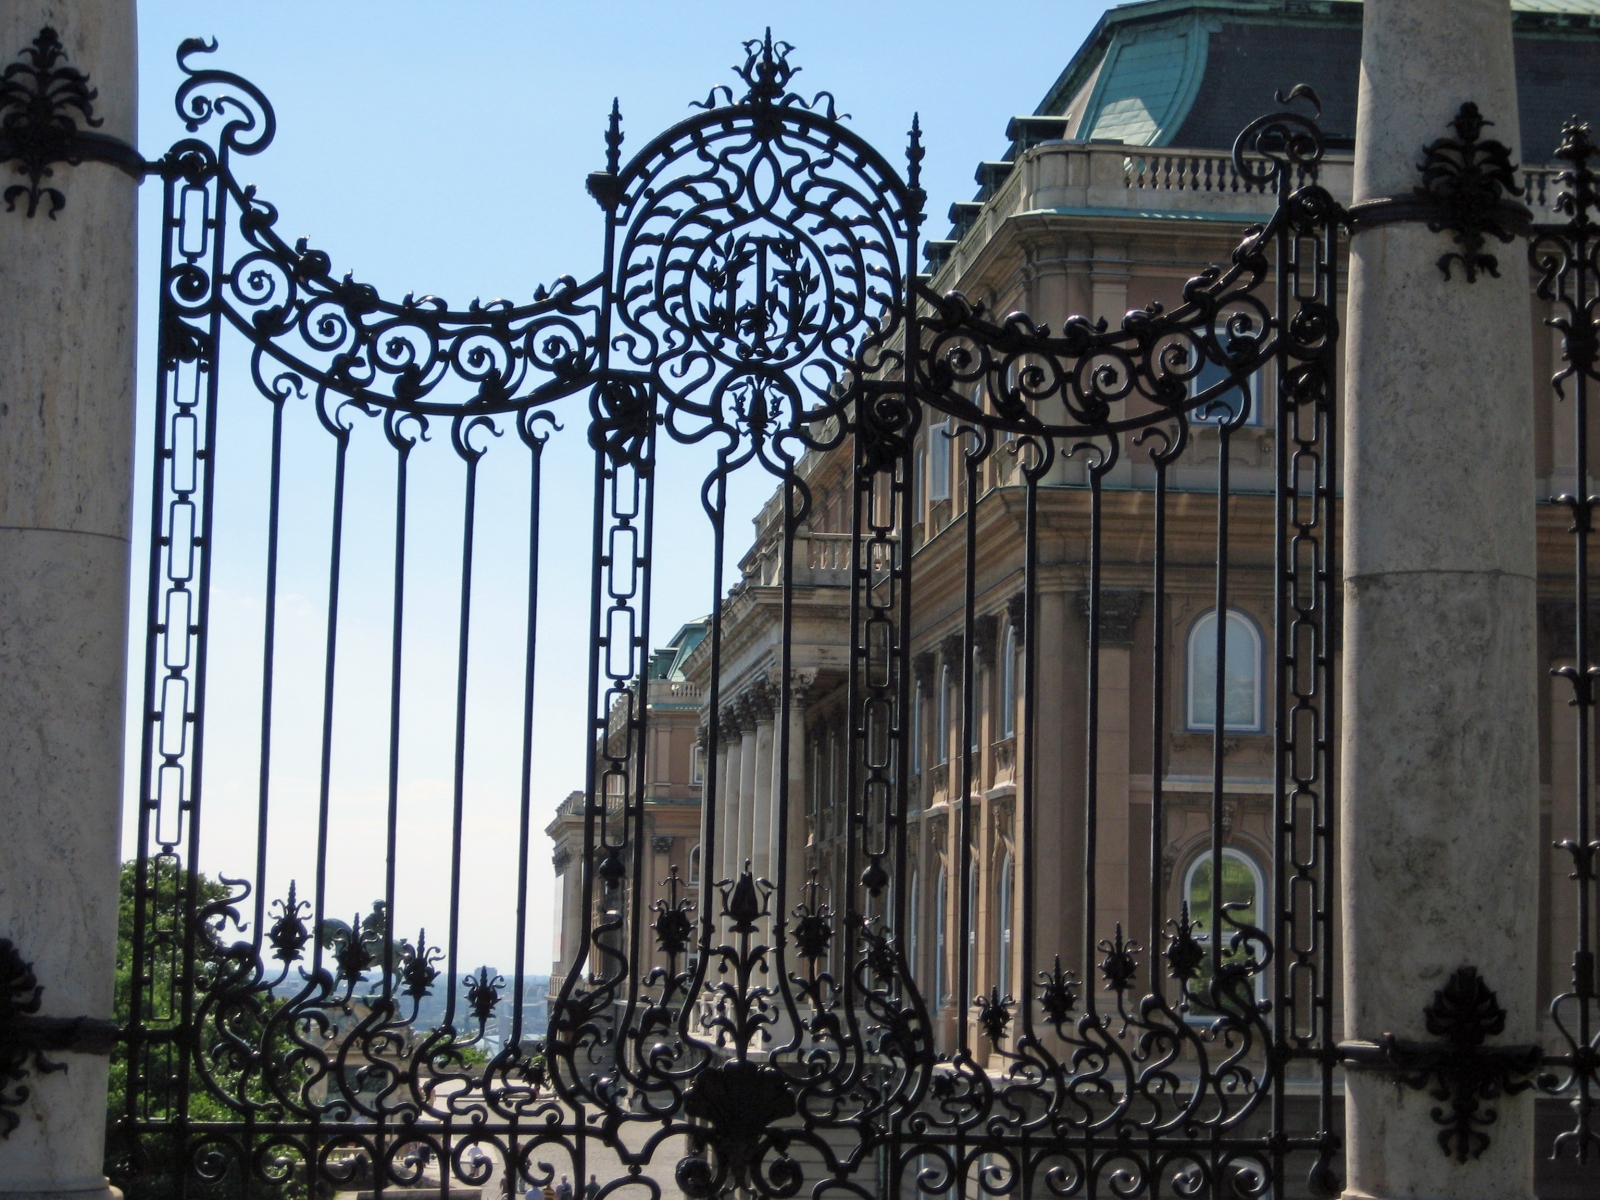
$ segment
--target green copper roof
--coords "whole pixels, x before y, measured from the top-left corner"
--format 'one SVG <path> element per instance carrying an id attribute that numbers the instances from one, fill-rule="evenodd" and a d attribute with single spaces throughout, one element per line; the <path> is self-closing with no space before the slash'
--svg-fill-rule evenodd
<path id="1" fill-rule="evenodd" d="M 1129 31 L 1112 41 L 1081 127 L 1088 138 L 1117 140 L 1136 145 L 1165 145 L 1188 111 L 1205 71 L 1208 33 L 1204 16 L 1194 13 L 1171 21 Z"/>

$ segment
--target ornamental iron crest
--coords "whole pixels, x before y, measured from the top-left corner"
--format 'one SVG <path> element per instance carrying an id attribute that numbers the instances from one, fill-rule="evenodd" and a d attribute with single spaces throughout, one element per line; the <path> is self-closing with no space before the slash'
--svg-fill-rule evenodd
<path id="1" fill-rule="evenodd" d="M 45 184 L 56 164 L 78 165 L 91 160 L 109 163 L 142 178 L 146 165 L 136 150 L 122 141 L 92 131 L 104 121 L 94 116 L 93 103 L 98 95 L 85 73 L 66 63 L 66 52 L 55 29 L 47 25 L 0 75 L 0 163 L 16 161 L 16 172 L 29 178 L 27 184 L 12 184 L 2 192 L 8 211 L 15 211 L 18 200 L 26 198 L 26 217 L 35 217 L 41 199 L 48 199 L 51 219 L 65 206 L 65 195 L 59 188 Z"/>
<path id="2" fill-rule="evenodd" d="M 1438 139 L 1424 148 L 1424 159 L 1418 166 L 1423 182 L 1416 192 L 1430 201 L 1434 211 L 1427 224 L 1431 232 L 1449 231 L 1459 250 L 1442 254 L 1437 264 L 1447 281 L 1451 276 L 1451 263 L 1460 263 L 1468 283 L 1475 282 L 1480 270 L 1499 277 L 1498 256 L 1484 251 L 1487 236 L 1504 243 L 1511 242 L 1515 233 L 1526 229 L 1529 217 L 1526 209 L 1506 199 L 1524 194 L 1514 175 L 1517 169 L 1510 159 L 1510 148 L 1497 140 L 1480 138 L 1485 127 L 1494 124 L 1482 116 L 1475 102 L 1464 102 L 1450 124 L 1458 136 Z"/>
<path id="3" fill-rule="evenodd" d="M 1346 1064 L 1354 1069 L 1385 1072 L 1407 1087 L 1428 1091 L 1429 1095 L 1449 1106 L 1434 1107 L 1431 1118 L 1442 1127 L 1436 1138 L 1442 1151 L 1462 1164 L 1479 1157 L 1491 1142 L 1485 1130 L 1496 1122 L 1499 1114 L 1487 1102 L 1528 1090 L 1535 1085 L 1530 1076 L 1539 1066 L 1544 1052 L 1538 1045 L 1488 1046 L 1485 1040 L 1504 1032 L 1507 1015 L 1495 995 L 1471 964 L 1456 969 L 1423 1011 L 1427 1031 L 1442 1041 L 1430 1043 L 1401 1038 L 1385 1032 L 1380 1042 L 1345 1042 L 1339 1047 Z"/>

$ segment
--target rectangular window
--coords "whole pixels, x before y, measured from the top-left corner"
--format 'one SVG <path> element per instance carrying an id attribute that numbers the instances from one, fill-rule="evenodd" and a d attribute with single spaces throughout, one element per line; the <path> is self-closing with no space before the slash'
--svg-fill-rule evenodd
<path id="1" fill-rule="evenodd" d="M 1202 425 L 1218 425 L 1235 420 L 1248 399 L 1249 412 L 1242 424 L 1249 426 L 1260 426 L 1262 422 L 1261 370 L 1249 376 L 1245 387 L 1234 386 L 1221 392 L 1209 401 L 1190 412 L 1191 422 Z M 1231 373 L 1226 366 L 1208 357 L 1195 377 L 1189 381 L 1189 396 L 1193 398 L 1228 381 Z M 1226 351 L 1229 339 L 1226 317 L 1216 325 L 1216 340 L 1219 347 Z"/>

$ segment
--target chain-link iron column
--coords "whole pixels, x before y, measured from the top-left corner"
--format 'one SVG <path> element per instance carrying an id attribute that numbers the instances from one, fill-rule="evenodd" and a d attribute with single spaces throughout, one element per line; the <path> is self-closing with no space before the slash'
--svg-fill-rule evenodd
<path id="1" fill-rule="evenodd" d="M 103 1162 L 117 920 L 135 369 L 136 55 L 134 0 L 15 0 L 0 7 L 0 55 L 8 67 L 0 122 L 0 291 L 6 312 L 0 326 L 0 1027 L 0 1197 L 109 1197 Z"/>
<path id="2" fill-rule="evenodd" d="M 1359 103 L 1348 319 L 1342 872 L 1343 890 L 1348 1197 L 1447 1197 L 1451 1200 L 1525 1200 L 1532 1197 L 1533 1101 L 1520 1087 L 1535 1034 L 1537 806 L 1534 518 L 1529 286 L 1509 163 L 1518 161 L 1518 112 L 1508 0 L 1367 0 Z"/>

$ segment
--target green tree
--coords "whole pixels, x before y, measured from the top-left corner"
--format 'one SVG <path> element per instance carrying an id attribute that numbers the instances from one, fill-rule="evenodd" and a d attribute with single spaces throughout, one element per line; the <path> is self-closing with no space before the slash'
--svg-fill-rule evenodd
<path id="1" fill-rule="evenodd" d="M 184 978 L 193 977 L 197 994 L 213 983 L 229 961 L 223 929 L 232 916 L 229 901 L 240 898 L 225 884 L 198 874 L 192 879 L 173 857 L 156 857 L 146 864 L 143 981 L 135 979 L 134 947 L 138 908 L 138 867 L 133 861 L 122 864 L 113 1020 L 126 1029 L 132 1019 L 135 990 L 142 992 L 141 1028 L 145 1033 L 132 1115 L 146 1121 L 167 1121 L 181 1113 L 178 1045 Z M 218 1180 L 199 1178 L 177 1132 L 143 1133 L 136 1140 L 123 1126 L 130 1114 L 128 1045 L 123 1041 L 112 1054 L 107 1111 L 106 1171 L 123 1187 L 127 1200 L 165 1200 L 179 1193 L 180 1179 L 188 1173 L 188 1196 L 195 1200 L 294 1200 L 305 1195 L 299 1183 L 275 1186 L 245 1179 L 239 1163 Z M 239 1114 L 191 1075 L 187 1092 L 189 1121 L 237 1121 Z M 258 1077 L 223 1065 L 217 1072 L 221 1085 L 259 1099 L 261 1090 Z M 248 1041 L 259 1041 L 265 1020 L 280 1002 L 264 996 L 259 1019 L 229 1022 L 233 1032 Z M 193 927 L 193 961 L 185 956 L 190 910 L 201 915 Z M 193 909 L 186 897 L 192 881 Z"/>

